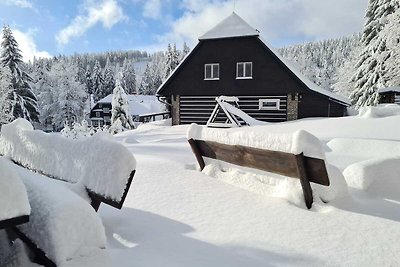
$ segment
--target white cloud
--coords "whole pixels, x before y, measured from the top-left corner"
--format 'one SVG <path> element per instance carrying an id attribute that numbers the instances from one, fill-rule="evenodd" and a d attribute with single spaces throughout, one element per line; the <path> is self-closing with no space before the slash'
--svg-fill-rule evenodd
<path id="1" fill-rule="evenodd" d="M 3 0 L 3 3 L 7 5 L 20 7 L 21 8 L 29 8 L 33 9 L 34 8 L 32 2 L 31 2 L 28 0 Z"/>
<path id="2" fill-rule="evenodd" d="M 116 0 L 102 0 L 99 4 L 98 0 L 97 2 L 86 0 L 84 7 L 84 14 L 78 16 L 74 18 L 70 25 L 60 31 L 56 36 L 56 40 L 59 45 L 64 45 L 69 43 L 72 38 L 81 36 L 92 27 L 98 23 L 102 23 L 103 27 L 107 29 L 112 28 L 115 24 L 119 22 L 127 19 L 123 12 L 122 8 L 118 4 Z"/>
<path id="3" fill-rule="evenodd" d="M 264 38 L 274 44 L 281 44 L 294 39 L 307 39 L 316 40 L 337 37 L 361 31 L 364 20 L 364 16 L 368 0 L 278 0 L 237 0 L 235 11 L 251 25 L 259 30 Z M 178 42 L 187 41 L 193 45 L 197 42 L 197 38 L 223 19 L 232 13 L 234 5 L 233 0 L 182 0 L 182 7 L 184 11 L 182 16 L 171 23 L 171 32 L 159 37 L 159 41 L 163 43 L 170 42 Z"/>
<path id="4" fill-rule="evenodd" d="M 40 51 L 36 46 L 36 44 L 33 37 L 33 32 L 35 32 L 31 30 L 25 33 L 15 29 L 12 30 L 15 39 L 16 39 L 17 42 L 22 53 L 23 59 L 25 62 L 32 61 L 34 57 L 39 58 L 48 58 L 52 56 L 47 52 L 45 51 Z M 2 40 L 2 33 L 0 37 Z"/>
<path id="5" fill-rule="evenodd" d="M 143 16 L 148 18 L 152 18 L 155 19 L 160 18 L 162 11 L 162 4 L 161 0 L 147 0 L 144 5 L 143 10 Z"/>

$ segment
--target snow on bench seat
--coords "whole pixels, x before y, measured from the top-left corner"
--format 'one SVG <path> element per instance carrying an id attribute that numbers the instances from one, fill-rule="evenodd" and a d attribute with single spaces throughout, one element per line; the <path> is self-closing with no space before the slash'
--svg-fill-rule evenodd
<path id="1" fill-rule="evenodd" d="M 27 221 L 27 217 L 31 211 L 25 186 L 18 175 L 9 169 L 7 164 L 7 160 L 1 157 L 0 158 L 0 229 L 7 226 L 7 224 L 14 220 L 15 223 L 19 223 L 19 221 Z"/>
<path id="2" fill-rule="evenodd" d="M 110 135 L 103 133 L 99 133 L 91 137 L 79 140 L 70 140 L 56 133 L 45 133 L 38 130 L 34 130 L 32 125 L 27 121 L 23 119 L 18 119 L 11 123 L 2 126 L 1 132 L 3 147 L 1 152 L 16 162 L 27 168 L 38 171 L 61 180 L 65 180 L 69 182 L 81 184 L 91 191 L 111 200 L 120 201 L 124 194 L 128 181 L 136 167 L 136 162 L 134 156 L 122 145 L 113 140 Z"/>
<path id="3" fill-rule="evenodd" d="M 269 133 L 267 127 L 263 126 L 246 127 L 226 129 L 219 129 L 200 126 L 196 124 L 192 124 L 187 131 L 187 139 L 200 140 L 235 146 L 241 146 L 259 149 L 282 152 L 298 155 L 302 153 L 308 157 L 324 160 L 331 185 L 327 186 L 311 183 L 313 193 L 314 201 L 321 199 L 325 202 L 331 201 L 347 192 L 347 186 L 344 178 L 340 170 L 326 162 L 324 148 L 318 138 L 303 130 L 287 133 Z M 223 162 L 218 161 L 207 158 L 207 165 L 203 171 L 207 174 L 223 181 L 260 194 L 285 198 L 296 204 L 303 205 L 303 198 L 298 180 L 277 174 L 256 170 L 246 167 L 242 167 Z"/>
<path id="4" fill-rule="evenodd" d="M 95 211 L 89 204 L 87 200 L 78 195 L 74 191 L 79 190 L 79 186 L 61 181 L 45 178 L 41 175 L 28 170 L 16 165 L 9 161 L 7 167 L 17 173 L 26 186 L 30 205 L 32 209 L 29 223 L 17 226 L 18 230 L 30 239 L 38 248 L 46 253 L 46 257 L 53 261 L 55 264 L 59 265 L 75 256 L 89 252 L 94 249 L 105 248 L 106 240 L 105 231 L 100 218 Z"/>

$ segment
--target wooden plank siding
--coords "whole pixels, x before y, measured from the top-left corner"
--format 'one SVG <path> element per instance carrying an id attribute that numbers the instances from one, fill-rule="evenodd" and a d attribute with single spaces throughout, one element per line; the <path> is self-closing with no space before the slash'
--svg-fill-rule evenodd
<path id="1" fill-rule="evenodd" d="M 274 96 L 236 96 L 239 98 L 239 102 L 238 102 L 240 109 L 255 119 L 267 122 L 281 122 L 286 121 L 287 111 L 287 95 L 276 95 Z M 216 96 L 180 96 L 179 110 L 180 122 L 182 124 L 186 124 L 195 123 L 204 125 L 206 124 L 216 104 L 215 100 Z M 280 110 L 259 110 L 259 99 L 280 99 Z M 217 122 L 222 122 L 227 119 L 225 115 L 220 113 Z"/>

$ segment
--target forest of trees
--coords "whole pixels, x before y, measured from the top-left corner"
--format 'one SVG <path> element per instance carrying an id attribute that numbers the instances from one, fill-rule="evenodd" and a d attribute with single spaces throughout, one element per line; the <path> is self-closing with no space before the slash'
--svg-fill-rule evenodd
<path id="1" fill-rule="evenodd" d="M 2 57 L 2 64 L 0 64 L 0 103 L 2 108 L 0 112 L 0 124 L 9 122 L 18 117 L 22 117 L 36 123 L 38 127 L 54 130 L 59 130 L 63 128 L 65 123 L 70 125 L 76 121 L 82 121 L 94 103 L 112 93 L 116 85 L 116 74 L 121 72 L 120 83 L 126 94 L 135 94 L 154 95 L 159 86 L 190 50 L 185 43 L 182 50 L 177 49 L 175 44 L 167 46 L 167 50 L 151 54 L 140 51 L 122 51 L 87 54 L 78 54 L 71 56 L 58 56 L 48 59 L 34 59 L 33 62 L 24 63 L 16 42 L 9 27 L 5 25 L 3 30 Z M 22 96 L 24 97 L 18 102 L 13 98 Z M 16 85 L 16 81 L 20 81 L 21 85 Z M 34 112 L 26 112 L 26 110 L 34 110 Z M 20 102 L 25 105 L 16 105 Z M 14 58 L 10 55 L 18 55 Z"/>
<path id="2" fill-rule="evenodd" d="M 38 127 L 56 130 L 63 128 L 65 123 L 69 124 L 83 119 L 95 102 L 112 93 L 116 86 L 116 75 L 120 72 L 119 83 L 127 94 L 139 94 L 154 95 L 157 89 L 189 52 L 189 48 L 185 43 L 180 50 L 173 44 L 169 44 L 166 50 L 151 54 L 144 51 L 111 51 L 102 53 L 78 54 L 71 56 L 57 56 L 50 59 L 36 59 L 28 63 L 23 63 L 20 49 L 9 26 L 4 26 L 1 45 L 0 74 L 0 125 L 21 117 L 36 123 Z M 367 105 L 376 105 L 378 101 L 377 89 L 383 87 L 400 85 L 400 5 L 398 1 L 386 0 L 370 0 L 366 13 L 366 21 L 362 33 L 340 38 L 308 43 L 281 48 L 279 52 L 286 58 L 296 63 L 301 72 L 314 82 L 324 88 L 350 97 L 355 109 Z"/>

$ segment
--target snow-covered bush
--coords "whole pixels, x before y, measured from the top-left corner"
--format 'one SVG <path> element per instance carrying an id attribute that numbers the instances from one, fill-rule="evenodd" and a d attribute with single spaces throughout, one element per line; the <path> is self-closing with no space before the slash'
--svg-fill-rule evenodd
<path id="1" fill-rule="evenodd" d="M 73 122 L 71 126 L 66 122 L 63 129 L 61 130 L 61 134 L 65 137 L 71 139 L 79 139 L 92 136 L 97 132 L 108 132 L 108 126 L 104 125 L 103 127 L 94 127 L 88 124 L 89 123 L 85 120 L 81 121 L 83 122 Z"/>

